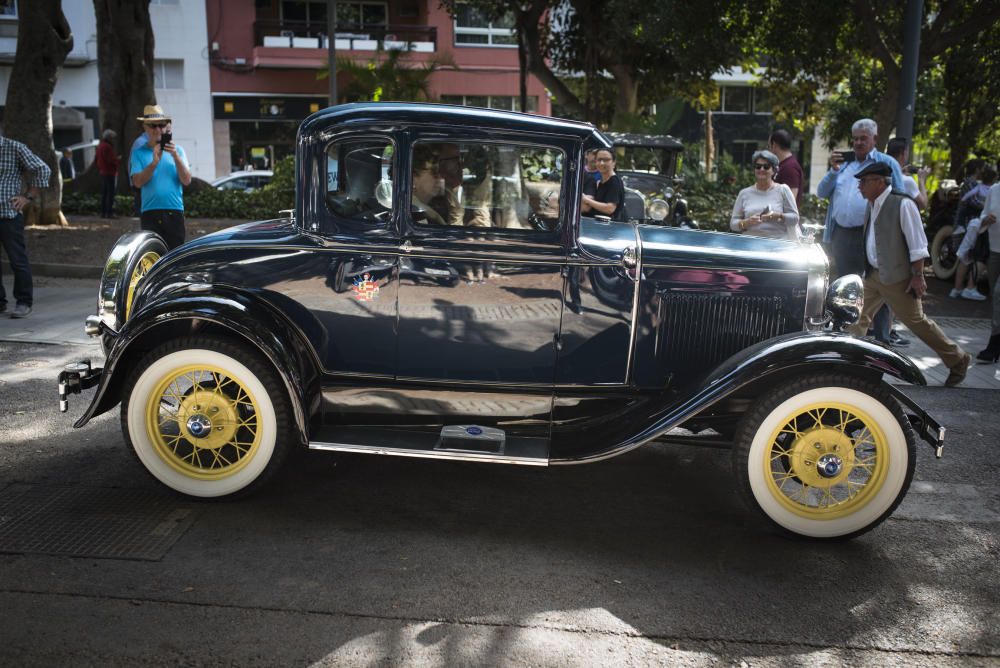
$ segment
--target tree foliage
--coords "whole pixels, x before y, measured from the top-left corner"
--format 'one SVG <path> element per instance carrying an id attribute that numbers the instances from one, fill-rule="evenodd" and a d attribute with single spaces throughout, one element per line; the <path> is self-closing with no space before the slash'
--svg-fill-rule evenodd
<path id="1" fill-rule="evenodd" d="M 708 81 L 715 72 L 748 62 L 752 52 L 754 28 L 764 15 L 763 5 L 727 0 L 707 0 L 697 3 L 668 0 L 652 3 L 645 0 L 538 0 L 508 3 L 497 0 L 473 0 L 467 3 L 491 19 L 511 15 L 516 32 L 522 33 L 527 67 L 554 96 L 554 102 L 568 113 L 614 129 L 629 130 L 641 125 L 640 108 L 662 100 L 670 93 L 694 83 Z M 458 1 L 444 0 L 441 4 L 454 14 Z M 566 78 L 582 78 L 582 86 L 570 87 Z"/>
<path id="2" fill-rule="evenodd" d="M 73 39 L 69 25 L 63 13 L 60 0 L 33 0 L 19 4 L 17 48 L 8 86 L 4 123 L 5 135 L 21 142 L 46 163 L 52 172 L 49 187 L 42 190 L 37 207 L 27 209 L 28 223 L 53 224 L 64 224 L 65 220 L 60 212 L 62 181 L 52 137 L 52 97 L 58 73 L 73 45 Z"/>
<path id="3" fill-rule="evenodd" d="M 408 66 L 403 63 L 405 51 L 398 49 L 390 49 L 386 51 L 376 51 L 375 56 L 368 63 L 359 63 L 348 58 L 337 58 L 337 74 L 345 74 L 348 80 L 338 93 L 341 97 L 350 101 L 413 101 L 431 99 L 430 80 L 431 75 L 444 64 L 450 63 L 450 58 L 446 57 Z M 329 68 L 324 68 L 317 76 L 323 78 L 329 76 Z"/>

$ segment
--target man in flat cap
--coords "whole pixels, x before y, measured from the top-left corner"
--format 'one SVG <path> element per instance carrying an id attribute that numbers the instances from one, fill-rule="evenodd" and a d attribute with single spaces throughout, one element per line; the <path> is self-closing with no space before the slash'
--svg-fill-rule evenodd
<path id="1" fill-rule="evenodd" d="M 864 282 L 864 308 L 859 322 L 848 330 L 854 336 L 863 336 L 867 331 L 873 315 L 887 302 L 899 320 L 938 355 L 950 371 L 945 383 L 949 388 L 964 381 L 972 357 L 944 335 L 940 328 L 923 313 L 921 300 L 927 288 L 923 273 L 924 261 L 928 257 L 927 242 L 919 212 L 914 201 L 904 193 L 891 188 L 893 172 L 889 164 L 874 162 L 856 173 L 859 191 L 868 202 L 862 231 L 866 266 Z"/>
<path id="2" fill-rule="evenodd" d="M 145 144 L 136 143 L 132 149 L 129 172 L 133 185 L 141 190 L 141 204 L 140 223 L 141 229 L 155 232 L 163 238 L 169 250 L 181 245 L 185 239 L 185 223 L 183 209 L 183 187 L 191 183 L 192 178 L 183 148 L 174 144 L 169 128 L 171 120 L 158 105 L 146 105 L 143 116 L 136 119 L 143 123 L 146 140 Z"/>

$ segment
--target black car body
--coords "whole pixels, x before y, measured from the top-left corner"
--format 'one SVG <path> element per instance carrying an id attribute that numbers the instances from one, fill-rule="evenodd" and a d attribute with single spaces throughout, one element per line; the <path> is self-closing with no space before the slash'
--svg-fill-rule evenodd
<path id="1" fill-rule="evenodd" d="M 244 225 L 194 240 L 166 254 L 157 236 L 142 232 L 124 237 L 110 256 L 88 332 L 103 337 L 107 358 L 103 370 L 76 365 L 60 376 L 61 397 L 97 385 L 96 395 L 76 427 L 121 402 L 124 437 L 150 472 L 173 489 L 193 496 L 216 497 L 253 489 L 273 475 L 288 449 L 296 445 L 321 450 L 543 466 L 598 461 L 656 440 L 731 447 L 738 476 L 751 504 L 784 530 L 817 537 L 851 537 L 876 525 L 901 501 L 913 472 L 914 431 L 940 447 L 943 430 L 917 406 L 882 380 L 884 374 L 922 385 L 925 380 L 913 363 L 886 347 L 822 328 L 858 318 L 861 282 L 854 276 L 827 286 L 827 259 L 817 245 L 580 217 L 583 151 L 612 143 L 591 125 L 529 115 L 445 106 L 389 103 L 338 106 L 304 120 L 297 139 L 297 200 L 294 217 Z"/>

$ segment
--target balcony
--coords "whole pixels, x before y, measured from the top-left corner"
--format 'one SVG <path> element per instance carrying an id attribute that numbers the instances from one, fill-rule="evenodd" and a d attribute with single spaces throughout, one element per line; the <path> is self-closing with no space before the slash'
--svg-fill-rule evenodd
<path id="1" fill-rule="evenodd" d="M 340 51 L 368 51 L 396 49 L 418 53 L 431 53 L 436 51 L 437 28 L 432 26 L 393 24 L 363 26 L 338 25 L 335 34 L 335 50 Z M 325 22 L 260 20 L 254 23 L 254 39 L 255 49 L 328 49 L 327 26 Z"/>

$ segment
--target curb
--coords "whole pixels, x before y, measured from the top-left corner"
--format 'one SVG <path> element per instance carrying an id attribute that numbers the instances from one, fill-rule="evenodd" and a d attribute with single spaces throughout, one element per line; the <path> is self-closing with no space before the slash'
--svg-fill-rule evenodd
<path id="1" fill-rule="evenodd" d="M 36 263 L 31 263 L 32 275 L 44 276 L 56 278 L 67 278 L 100 279 L 103 274 L 103 267 L 99 266 L 68 264 Z M 0 265 L 3 272 L 12 272 L 11 266 L 5 259 Z"/>

